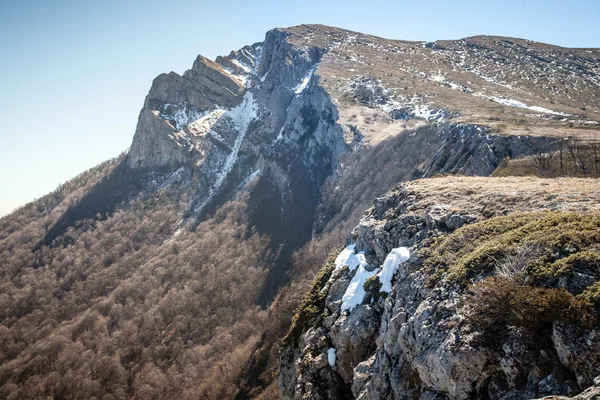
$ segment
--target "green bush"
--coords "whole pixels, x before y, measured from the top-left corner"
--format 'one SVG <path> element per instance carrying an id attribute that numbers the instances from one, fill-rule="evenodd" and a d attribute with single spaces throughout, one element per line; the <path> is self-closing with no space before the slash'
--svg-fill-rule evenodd
<path id="1" fill-rule="evenodd" d="M 600 280 L 587 288 L 581 295 L 577 296 L 580 300 L 587 302 L 591 306 L 595 308 L 597 314 L 600 315 Z"/>
<path id="2" fill-rule="evenodd" d="M 425 266 L 431 270 L 434 282 L 444 277 L 465 287 L 470 280 L 480 275 L 488 275 L 493 273 L 499 261 L 508 256 L 518 255 L 524 247 L 532 247 L 540 250 L 529 259 L 523 269 L 523 273 L 537 279 L 545 279 L 567 273 L 575 268 L 598 268 L 598 258 L 594 253 L 600 246 L 600 216 L 595 214 L 566 213 L 562 212 L 538 212 L 534 213 L 518 213 L 491 219 L 463 227 L 449 235 L 438 239 L 428 248 L 421 251 L 421 256 L 425 261 Z"/>
<path id="3" fill-rule="evenodd" d="M 282 346 L 296 346 L 302 332 L 314 324 L 323 313 L 325 305 L 325 301 L 327 294 L 327 290 L 324 290 L 335 268 L 335 259 L 339 251 L 331 253 L 324 267 L 318 273 L 312 282 L 311 288 L 304 297 L 302 302 L 292 319 L 291 326 L 288 332 L 282 340 Z"/>

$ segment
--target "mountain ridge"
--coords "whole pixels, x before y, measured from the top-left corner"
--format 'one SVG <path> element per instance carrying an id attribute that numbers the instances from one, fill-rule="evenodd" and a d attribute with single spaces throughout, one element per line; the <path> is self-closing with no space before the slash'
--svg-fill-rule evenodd
<path id="1" fill-rule="evenodd" d="M 315 316 L 298 331 L 302 349 L 281 343 L 310 284 L 330 253 L 352 243 L 365 252 L 364 274 L 373 273 L 391 249 L 449 235 L 464 226 L 514 212 L 569 207 L 587 215 L 598 207 L 593 194 L 570 201 L 569 188 L 588 181 L 571 178 L 539 180 L 532 178 L 434 178 L 439 175 L 485 176 L 519 170 L 526 175 L 598 177 L 596 138 L 600 119 L 600 49 L 566 49 L 529 41 L 490 36 L 431 42 L 396 41 L 320 25 L 304 25 L 268 31 L 264 40 L 211 60 L 199 55 L 187 72 L 162 74 L 155 78 L 143 105 L 129 152 L 84 174 L 53 193 L 0 219 L 1 288 L 0 397 L 149 398 L 277 398 L 276 370 L 283 396 L 386 398 L 394 391 L 401 398 L 465 398 L 473 372 L 462 377 L 460 389 L 451 389 L 446 369 L 454 367 L 447 357 L 437 369 L 426 363 L 400 363 L 386 364 L 385 352 L 373 335 L 380 327 L 387 343 L 394 334 L 386 324 L 401 324 L 395 294 L 373 306 L 359 302 L 357 312 L 340 313 L 335 304 L 356 274 L 343 268 L 327 284 L 326 317 Z M 549 393 L 534 386 L 551 375 L 561 384 L 548 384 L 552 393 L 575 394 L 591 383 L 588 376 L 581 381 L 550 374 L 521 383 L 522 370 L 497 369 L 489 356 L 490 370 L 482 374 L 477 394 L 492 396 Z M 550 365 L 578 376 L 581 367 L 544 358 L 539 364 L 544 372 Z M 413 379 L 407 383 L 375 371 L 393 366 Z M 340 368 L 328 363 L 330 341 L 335 341 Z M 425 303 L 436 303 L 425 286 L 413 294 Z M 399 277 L 389 282 L 394 292 L 414 278 Z M 352 338 L 349 320 L 365 328 Z M 430 355 L 444 346 L 423 341 Z M 411 271 L 423 277 L 418 261 L 410 260 Z M 560 331 L 560 343 L 580 336 Z M 463 295 L 444 286 L 443 296 Z M 416 311 L 409 306 L 404 327 Z M 563 346 L 560 354 L 582 350 Z M 585 364 L 596 353 L 578 358 Z M 457 202 L 462 196 L 472 200 L 473 204 Z M 484 187 L 488 197 L 473 194 Z M 494 184 L 502 197 L 494 201 Z M 403 348 L 412 353 L 410 339 Z M 362 215 L 375 198 L 374 208 Z"/>

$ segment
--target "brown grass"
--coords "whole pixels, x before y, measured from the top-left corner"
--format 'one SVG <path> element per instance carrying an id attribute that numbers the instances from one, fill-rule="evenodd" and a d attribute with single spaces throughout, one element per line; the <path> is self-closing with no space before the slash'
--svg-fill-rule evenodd
<path id="1" fill-rule="evenodd" d="M 418 180 L 404 184 L 418 199 L 415 208 L 425 208 L 430 205 L 435 204 L 442 205 L 451 209 L 463 210 L 478 216 L 490 217 L 497 215 L 504 215 L 510 212 L 548 210 L 565 211 L 570 210 L 584 212 L 600 211 L 600 180 L 593 178 L 550 178 L 546 179 L 535 177 L 480 177 L 444 176 L 431 179 Z"/>
<path id="2" fill-rule="evenodd" d="M 467 39 L 471 46 L 459 41 L 440 41 L 447 51 L 434 51 L 417 42 L 390 40 L 320 25 L 306 25 L 287 29 L 294 35 L 287 39 L 298 46 L 313 45 L 334 48 L 325 54 L 318 70 L 322 84 L 329 93 L 339 101 L 340 123 L 353 124 L 343 110 L 357 107 L 368 110 L 346 95 L 344 88 L 353 78 L 369 76 L 378 78 L 390 92 L 409 98 L 416 96 L 435 107 L 459 112 L 460 116 L 454 121 L 489 126 L 495 132 L 507 135 L 562 136 L 599 136 L 600 126 L 590 127 L 570 120 L 590 119 L 600 121 L 600 109 L 597 105 L 597 86 L 581 76 L 577 78 L 577 84 L 571 82 L 567 69 L 545 70 L 544 74 L 539 73 L 537 62 L 521 63 L 518 56 L 524 47 L 543 57 L 556 57 L 559 62 L 566 62 L 574 56 L 590 56 L 581 49 L 566 49 L 540 43 L 535 43 L 509 38 L 510 46 L 506 46 L 506 38 L 476 37 Z M 479 92 L 571 114 L 565 121 L 563 117 L 543 116 L 524 108 L 511 107 L 474 95 Z M 484 55 L 480 48 L 486 48 L 485 54 L 503 59 L 507 63 L 503 68 L 527 73 L 510 76 L 510 87 L 489 82 L 480 75 L 494 76 L 499 68 Z M 439 72 L 450 81 L 470 89 L 473 93 L 467 93 L 430 79 Z M 468 65 L 477 67 L 479 73 L 456 64 L 461 54 L 465 56 Z M 382 125 L 370 129 L 367 135 L 372 133 L 376 138 L 380 131 L 385 135 L 390 126 Z M 548 81 L 564 83 L 551 91 L 539 83 Z M 528 76 L 536 76 L 538 82 L 534 84 Z M 519 45 L 523 47 L 515 51 Z"/>

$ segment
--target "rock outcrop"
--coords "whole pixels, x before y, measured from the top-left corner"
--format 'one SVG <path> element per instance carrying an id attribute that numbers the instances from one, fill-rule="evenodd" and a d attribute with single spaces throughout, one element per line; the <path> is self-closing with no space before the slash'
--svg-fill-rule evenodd
<path id="1" fill-rule="evenodd" d="M 288 170 L 290 163 L 305 171 L 317 186 L 335 169 L 337 156 L 346 150 L 342 130 L 336 123 L 336 110 L 330 99 L 318 84 L 319 76 L 314 73 L 320 60 L 326 49 L 313 46 L 294 46 L 285 39 L 290 35 L 280 29 L 268 32 L 264 42 L 245 47 L 215 61 L 199 56 L 192 67 L 181 76 L 174 73 L 160 75 L 155 80 L 144 104 L 127 161 L 129 168 L 146 170 L 188 168 L 192 170 L 199 181 L 199 195 L 192 206 L 196 212 L 230 194 L 237 186 L 254 173 L 267 174 L 282 191 L 289 189 L 290 181 Z"/>
<path id="2" fill-rule="evenodd" d="M 188 164 L 194 160 L 194 147 L 201 139 L 197 134 L 208 133 L 185 131 L 189 124 L 207 115 L 210 110 L 221 107 L 231 109 L 241 103 L 246 90 L 240 76 L 227 71 L 219 64 L 199 55 L 192 67 L 181 76 L 173 72 L 160 75 L 154 80 L 139 117 L 138 123 L 128 158 L 128 165 L 132 168 L 150 169 L 176 167 Z M 207 123 L 214 122 L 209 119 Z"/>
<path id="3" fill-rule="evenodd" d="M 431 267 L 432 254 L 420 250 L 431 246 L 433 238 L 445 236 L 460 229 L 495 216 L 517 211 L 526 212 L 548 209 L 583 212 L 600 210 L 599 203 L 589 199 L 600 196 L 600 186 L 595 182 L 579 182 L 590 186 L 577 188 L 575 181 L 568 187 L 551 180 L 531 179 L 526 182 L 514 179 L 468 178 L 440 178 L 416 182 L 400 187 L 376 201 L 349 238 L 351 252 L 366 258 L 366 269 L 377 272 L 393 249 L 401 246 L 411 250 L 410 259 L 398 265 L 391 292 L 379 292 L 378 286 L 364 296 L 362 304 L 345 311 L 340 305 L 351 291 L 352 285 L 360 271 L 352 266 L 353 262 L 342 257 L 329 280 L 321 289 L 326 295 L 321 317 L 314 321 L 294 340 L 287 339 L 280 354 L 279 386 L 284 397 L 289 399 L 312 398 L 401 399 L 460 399 L 479 398 L 502 399 L 533 398 L 551 394 L 573 395 L 589 387 L 600 372 L 598 353 L 599 328 L 558 321 L 537 332 L 533 343 L 524 328 L 514 325 L 491 342 L 469 315 L 467 281 L 459 281 L 450 274 Z M 316 361 L 333 350 L 335 355 L 334 362 L 323 364 Z M 575 398 L 592 398 L 595 388 Z M 474 279 L 481 280 L 494 274 L 493 270 Z"/>

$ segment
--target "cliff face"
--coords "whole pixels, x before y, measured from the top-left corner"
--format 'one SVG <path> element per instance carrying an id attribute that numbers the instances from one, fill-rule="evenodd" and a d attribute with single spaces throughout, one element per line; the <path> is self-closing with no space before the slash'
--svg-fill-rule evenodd
<path id="1" fill-rule="evenodd" d="M 285 398 L 436 399 L 488 398 L 493 399 L 533 398 L 553 394 L 573 394 L 589 387 L 600 372 L 600 332 L 596 321 L 588 324 L 560 319 L 563 309 L 550 307 L 550 321 L 536 325 L 544 317 L 531 310 L 530 321 L 483 321 L 474 316 L 502 319 L 499 308 L 508 315 L 515 303 L 500 304 L 508 293 L 487 297 L 486 282 L 493 282 L 492 292 L 508 281 L 511 294 L 524 289 L 529 307 L 548 307 L 536 301 L 536 287 L 545 287 L 544 296 L 552 294 L 582 296 L 600 280 L 597 265 L 577 266 L 577 272 L 544 274 L 531 268 L 545 251 L 554 263 L 581 251 L 595 251 L 598 245 L 597 215 L 600 185 L 586 180 L 557 182 L 543 179 L 439 178 L 420 181 L 401 186 L 375 202 L 348 239 L 348 247 L 331 262 L 327 280 L 321 280 L 316 291 L 324 296 L 315 319 L 294 321 L 305 329 L 290 332 L 280 353 L 279 385 Z M 533 228 L 531 238 L 524 234 L 528 225 L 548 218 L 560 210 L 561 225 L 556 221 L 549 226 L 561 226 L 550 237 L 561 231 L 573 244 L 557 243 L 553 248 L 540 250 L 537 246 L 551 246 L 538 237 L 545 230 L 543 222 Z M 593 230 L 585 233 L 589 240 L 577 244 L 577 233 L 570 232 L 569 214 L 572 210 L 580 218 L 593 218 Z M 513 248 L 508 239 L 513 233 L 518 243 Z M 516 224 L 504 230 L 503 223 Z M 577 246 L 563 254 L 565 247 Z M 513 270 L 502 269 L 510 264 Z"/>
<path id="2" fill-rule="evenodd" d="M 314 46 L 296 47 L 285 40 L 289 34 L 279 30 L 273 30 L 267 34 L 265 42 L 246 47 L 225 57 L 220 57 L 214 62 L 199 56 L 192 68 L 180 76 L 174 73 L 161 75 L 155 79 L 140 115 L 137 129 L 127 160 L 128 166 L 133 169 L 172 169 L 182 167 L 193 170 L 199 181 L 198 194 L 192 208 L 196 214 L 208 206 L 229 197 L 235 188 L 251 176 L 264 175 L 277 186 L 287 202 L 296 188 L 291 183 L 290 168 L 298 169 L 294 174 L 309 176 L 313 186 L 318 187 L 335 168 L 337 156 L 346 149 L 341 128 L 337 124 L 337 111 L 318 83 L 319 77 L 313 73 L 325 50 Z"/>
<path id="3" fill-rule="evenodd" d="M 307 175 L 317 193 L 326 177 L 336 172 L 338 156 L 344 152 L 359 150 L 362 145 L 373 145 L 406 129 L 417 129 L 427 123 L 442 124 L 445 143 L 427 172 L 427 176 L 440 172 L 460 172 L 476 175 L 488 175 L 505 156 L 515 157 L 532 152 L 532 148 L 545 142 L 531 136 L 553 137 L 561 126 L 577 135 L 578 124 L 566 126 L 570 113 L 503 99 L 523 90 L 498 83 L 493 78 L 481 79 L 482 72 L 471 66 L 492 58 L 502 58 L 516 49 L 549 57 L 561 54 L 554 48 L 531 43 L 525 45 L 495 38 L 480 38 L 433 46 L 410 42 L 396 42 L 333 28 L 312 25 L 273 30 L 267 33 L 264 42 L 245 47 L 215 61 L 199 56 L 191 68 L 181 76 L 173 72 L 156 78 L 145 101 L 126 163 L 131 170 L 146 171 L 183 168 L 189 169 L 198 181 L 198 194 L 190 206 L 190 213 L 196 215 L 230 197 L 239 185 L 254 174 L 266 176 L 287 199 L 292 191 L 290 168 L 300 169 L 291 175 Z M 587 59 L 571 55 L 561 58 L 561 68 L 535 69 L 524 63 L 518 67 L 535 79 L 561 80 L 565 69 L 571 70 L 575 59 L 587 72 L 581 76 L 586 85 L 593 85 L 598 76 Z M 432 75 L 431 67 L 441 61 L 462 72 L 451 82 L 440 77 L 447 70 L 438 68 L 438 75 Z M 502 104 L 501 117 L 492 117 L 492 110 L 482 119 L 473 106 L 481 107 L 490 102 Z M 513 118 L 533 118 L 531 125 L 524 119 L 516 123 L 537 129 L 543 124 L 546 129 L 520 135 L 522 129 L 511 129 Z M 458 79 L 471 79 L 469 89 L 459 90 Z M 588 108 L 587 127 L 597 124 L 591 117 L 595 109 Z M 529 95 L 539 100 L 548 93 L 539 89 Z M 454 60 L 456 53 L 463 54 L 463 63 L 459 65 Z M 584 84 L 577 79 L 572 90 Z M 580 95 L 595 97 L 595 91 Z"/>

